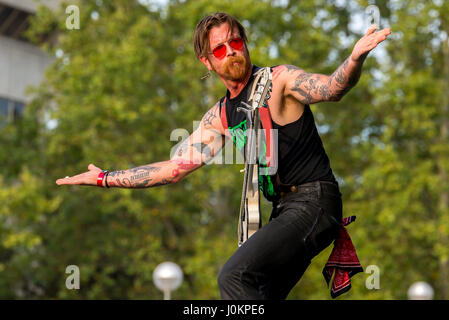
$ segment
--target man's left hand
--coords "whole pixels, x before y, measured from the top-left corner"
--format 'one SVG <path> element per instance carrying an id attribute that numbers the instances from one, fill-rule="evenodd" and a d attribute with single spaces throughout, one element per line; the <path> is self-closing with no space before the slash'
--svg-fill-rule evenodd
<path id="1" fill-rule="evenodd" d="M 387 38 L 387 36 L 391 34 L 391 29 L 389 28 L 384 29 L 374 33 L 378 25 L 372 25 L 365 34 L 355 45 L 352 52 L 351 57 L 352 60 L 358 62 L 363 61 L 371 50 L 373 50 L 376 46 Z"/>

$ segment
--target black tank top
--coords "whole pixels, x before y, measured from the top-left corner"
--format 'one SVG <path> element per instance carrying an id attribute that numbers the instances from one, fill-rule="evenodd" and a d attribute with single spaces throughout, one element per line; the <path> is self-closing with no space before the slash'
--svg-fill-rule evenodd
<path id="1" fill-rule="evenodd" d="M 331 169 L 329 159 L 326 153 L 321 139 L 319 135 L 315 124 L 313 115 L 309 105 L 305 105 L 303 114 L 295 121 L 283 126 L 277 124 L 271 120 L 273 128 L 278 130 L 278 178 L 282 184 L 297 185 L 318 180 L 336 182 L 335 178 Z M 241 139 L 246 128 L 246 115 L 242 112 L 237 112 L 236 109 L 242 100 L 247 103 L 254 79 L 254 73 L 260 68 L 253 66 L 252 75 L 246 85 L 237 96 L 231 99 L 229 89 L 226 93 L 226 115 L 228 128 L 239 151 L 243 153 L 244 140 Z M 268 197 L 265 191 L 261 186 L 265 196 L 268 200 L 273 201 L 273 197 Z M 275 180 L 272 176 L 271 180 Z"/>

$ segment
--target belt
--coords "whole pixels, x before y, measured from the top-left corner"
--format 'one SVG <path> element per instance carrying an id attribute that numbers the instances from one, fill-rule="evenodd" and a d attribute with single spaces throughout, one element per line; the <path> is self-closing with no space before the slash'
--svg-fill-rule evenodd
<path id="1" fill-rule="evenodd" d="M 279 186 L 280 192 L 280 199 L 282 199 L 287 195 L 291 193 L 305 193 L 327 189 L 335 190 L 339 191 L 338 184 L 335 183 L 331 181 L 312 181 L 314 182 L 310 182 L 298 185 L 285 185 Z"/>

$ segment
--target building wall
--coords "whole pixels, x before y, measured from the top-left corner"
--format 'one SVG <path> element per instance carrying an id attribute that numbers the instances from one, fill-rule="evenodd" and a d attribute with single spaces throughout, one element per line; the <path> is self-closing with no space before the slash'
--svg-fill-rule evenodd
<path id="1" fill-rule="evenodd" d="M 36 12 L 39 4 L 41 4 L 45 5 L 50 8 L 55 9 L 57 8 L 62 1 L 60 0 L 38 0 L 40 1 L 32 0 L 0 0 L 0 4 L 2 4 L 26 11 L 34 13 Z"/>
<path id="2" fill-rule="evenodd" d="M 44 76 L 44 72 L 53 59 L 37 47 L 31 44 L 18 40 L 8 38 L 0 35 L 0 97 L 24 102 L 28 102 L 30 97 L 26 96 L 26 89 L 29 85 L 38 86 Z"/>
<path id="3" fill-rule="evenodd" d="M 23 35 L 23 33 L 29 25 L 28 18 L 36 12 L 37 6 L 35 0 L 0 0 L 0 125 L 5 117 L 10 121 L 20 114 L 24 107 L 33 98 L 26 93 L 29 86 L 38 86 L 44 77 L 44 72 L 54 58 L 49 56 L 38 47 L 28 41 Z M 59 4 L 59 0 L 47 0 L 42 3 L 54 8 Z"/>

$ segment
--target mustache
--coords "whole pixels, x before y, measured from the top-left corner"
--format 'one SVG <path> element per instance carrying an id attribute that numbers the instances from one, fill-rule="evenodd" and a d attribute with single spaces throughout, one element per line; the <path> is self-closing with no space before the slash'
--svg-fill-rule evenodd
<path id="1" fill-rule="evenodd" d="M 244 57 L 240 56 L 235 56 L 233 57 L 229 57 L 227 62 L 226 62 L 225 66 L 227 69 L 233 66 L 233 63 L 238 62 L 236 63 L 242 64 L 244 65 L 246 61 Z"/>

